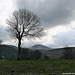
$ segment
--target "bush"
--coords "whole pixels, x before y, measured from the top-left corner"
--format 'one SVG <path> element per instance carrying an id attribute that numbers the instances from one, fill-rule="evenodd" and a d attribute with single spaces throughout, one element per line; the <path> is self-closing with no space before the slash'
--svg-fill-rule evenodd
<path id="1" fill-rule="evenodd" d="M 36 51 L 31 51 L 30 54 L 31 59 L 40 59 L 42 57 L 42 53 L 38 50 L 34 50 Z"/>
<path id="2" fill-rule="evenodd" d="M 21 60 L 30 59 L 40 59 L 42 57 L 42 53 L 38 50 L 34 50 L 34 51 L 27 48 L 21 48 Z"/>
<path id="3" fill-rule="evenodd" d="M 49 59 L 49 56 L 45 55 L 44 58 L 45 59 Z"/>
<path id="4" fill-rule="evenodd" d="M 27 48 L 21 48 L 21 60 L 29 59 L 28 58 L 30 50 Z"/>

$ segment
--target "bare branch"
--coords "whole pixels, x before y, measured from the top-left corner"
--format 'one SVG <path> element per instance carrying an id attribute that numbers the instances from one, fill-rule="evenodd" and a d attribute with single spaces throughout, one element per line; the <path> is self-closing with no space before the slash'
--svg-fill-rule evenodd
<path id="1" fill-rule="evenodd" d="M 0 40 L 0 46 L 3 42 L 3 40 Z"/>

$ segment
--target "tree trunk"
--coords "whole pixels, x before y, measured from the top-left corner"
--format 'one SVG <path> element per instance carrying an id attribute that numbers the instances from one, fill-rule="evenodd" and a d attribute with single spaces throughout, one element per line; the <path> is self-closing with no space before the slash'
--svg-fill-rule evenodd
<path id="1" fill-rule="evenodd" d="M 22 59 L 21 58 L 21 39 L 19 39 L 18 42 L 18 60 Z"/>

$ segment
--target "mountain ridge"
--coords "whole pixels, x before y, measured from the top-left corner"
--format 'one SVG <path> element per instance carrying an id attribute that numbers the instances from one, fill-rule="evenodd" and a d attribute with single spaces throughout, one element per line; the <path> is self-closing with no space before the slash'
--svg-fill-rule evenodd
<path id="1" fill-rule="evenodd" d="M 34 45 L 30 48 L 33 49 L 52 49 L 44 45 L 40 44 L 35 44 L 37 45 Z"/>
<path id="2" fill-rule="evenodd" d="M 12 45 L 8 46 L 10 45 L 0 45 L 0 50 L 1 56 L 2 56 L 6 59 L 11 60 L 9 59 L 17 60 L 18 51 L 17 46 L 15 49 L 14 45 L 10 46 Z M 60 48 L 54 49 L 51 48 L 51 50 L 48 46 L 49 49 L 45 48 L 47 49 L 41 48 L 43 49 L 38 49 L 42 54 L 43 57 L 46 55 L 50 57 L 50 59 L 60 59 L 60 58 L 63 54 L 64 48 Z M 75 52 L 75 47 L 71 47 L 73 52 L 74 54 Z M 33 45 L 35 46 L 31 46 L 35 48 L 37 45 Z M 35 50 L 37 49 L 33 49 L 29 48 L 31 50 Z M 43 46 L 45 45 L 40 45 Z M 47 47 L 46 45 L 45 47 Z"/>

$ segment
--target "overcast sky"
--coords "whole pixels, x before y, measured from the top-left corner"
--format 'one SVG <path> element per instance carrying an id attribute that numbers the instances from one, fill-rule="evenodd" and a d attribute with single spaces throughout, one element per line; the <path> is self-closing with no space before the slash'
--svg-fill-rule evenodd
<path id="1" fill-rule="evenodd" d="M 6 20 L 10 14 L 16 10 L 23 8 L 25 8 L 34 13 L 39 17 L 42 25 L 42 27 L 44 27 L 46 34 L 46 36 L 42 37 L 40 41 L 40 39 L 32 40 L 23 39 L 22 44 L 23 47 L 27 46 L 27 47 L 37 44 L 41 44 L 51 47 L 58 47 L 71 46 L 75 46 L 75 0 L 0 0 L 0 40 L 1 38 L 4 42 L 4 44 L 10 44 L 17 45 L 17 41 L 10 38 L 9 33 L 5 30 L 8 25 L 6 24 Z"/>

